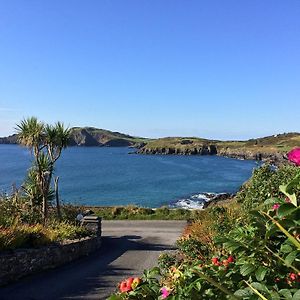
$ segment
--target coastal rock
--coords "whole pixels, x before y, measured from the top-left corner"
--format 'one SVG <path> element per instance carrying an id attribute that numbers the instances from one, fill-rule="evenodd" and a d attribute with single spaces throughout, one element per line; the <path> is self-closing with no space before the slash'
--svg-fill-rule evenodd
<path id="1" fill-rule="evenodd" d="M 245 160 L 245 159 L 249 159 L 261 161 L 269 161 L 274 163 L 283 162 L 285 159 L 284 155 L 285 154 L 273 152 L 275 153 L 262 152 L 248 151 L 250 150 L 240 149 L 241 150 L 226 148 L 222 148 L 217 151 L 217 155 L 227 157 Z"/>
<path id="2" fill-rule="evenodd" d="M 204 145 L 201 147 L 185 147 L 181 148 L 181 147 L 176 148 L 170 147 L 164 147 L 148 148 L 146 143 L 146 145 L 145 146 L 137 150 L 138 155 L 139 154 L 149 154 L 172 155 L 170 154 L 179 155 L 213 155 L 217 154 L 217 149 L 215 145 Z"/>
<path id="3" fill-rule="evenodd" d="M 203 206 L 203 210 L 204 209 L 208 207 L 213 206 L 219 202 L 222 202 L 226 200 L 232 199 L 234 196 L 234 194 L 226 193 L 218 193 L 220 194 L 215 194 L 210 200 L 205 202 Z"/>

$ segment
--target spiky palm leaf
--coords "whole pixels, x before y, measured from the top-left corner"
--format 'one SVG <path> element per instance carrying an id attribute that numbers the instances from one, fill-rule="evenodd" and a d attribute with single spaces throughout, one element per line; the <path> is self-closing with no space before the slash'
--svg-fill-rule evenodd
<path id="1" fill-rule="evenodd" d="M 44 124 L 41 122 L 35 117 L 31 117 L 23 120 L 21 122 L 18 126 L 17 124 L 16 130 L 18 135 L 18 139 L 19 143 L 29 148 L 33 148 L 37 149 L 42 145 L 44 137 Z"/>
<path id="2" fill-rule="evenodd" d="M 70 133 L 70 129 L 69 128 L 65 128 L 63 123 L 59 122 L 57 122 L 54 126 L 52 125 L 46 125 L 45 128 L 45 141 L 47 145 L 48 151 L 48 153 L 52 162 L 54 163 L 60 156 L 62 149 L 66 148 L 68 145 Z"/>

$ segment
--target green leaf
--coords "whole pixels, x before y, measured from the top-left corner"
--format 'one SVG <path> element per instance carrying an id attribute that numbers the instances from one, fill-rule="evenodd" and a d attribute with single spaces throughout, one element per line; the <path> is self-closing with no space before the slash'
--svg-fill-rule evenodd
<path id="1" fill-rule="evenodd" d="M 280 296 L 276 291 L 272 291 L 270 292 L 271 298 L 273 300 L 280 300 Z"/>
<path id="2" fill-rule="evenodd" d="M 225 247 L 232 252 L 236 251 L 237 249 L 241 248 L 242 244 L 241 246 L 241 243 L 238 242 L 233 240 L 229 240 L 231 241 L 228 241 L 225 243 L 224 244 Z"/>
<path id="3" fill-rule="evenodd" d="M 263 281 L 268 270 L 266 267 L 261 266 L 256 270 L 255 275 L 257 280 L 259 281 Z"/>
<path id="4" fill-rule="evenodd" d="M 293 249 L 290 245 L 286 244 L 283 244 L 280 249 L 280 252 L 285 253 L 290 253 Z"/>
<path id="5" fill-rule="evenodd" d="M 293 187 L 297 185 L 299 183 L 300 175 L 299 173 L 295 178 L 286 185 L 281 185 L 279 186 L 279 190 L 288 197 L 293 205 L 297 207 L 297 199 L 295 193 L 291 194 L 292 192 Z"/>
<path id="6" fill-rule="evenodd" d="M 300 288 L 298 291 L 297 290 L 295 294 L 294 294 L 292 299 L 295 300 L 299 300 L 300 298 Z"/>
<path id="7" fill-rule="evenodd" d="M 265 285 L 262 284 L 258 282 L 255 282 L 251 283 L 251 286 L 255 289 L 259 291 L 268 292 L 268 290 Z"/>
<path id="8" fill-rule="evenodd" d="M 278 213 L 278 217 L 281 218 L 291 214 L 292 213 L 298 209 L 292 204 L 290 203 L 285 203 L 283 204 L 279 207 L 279 208 L 277 212 Z"/>
<path id="9" fill-rule="evenodd" d="M 265 297 L 263 296 L 265 295 L 263 295 L 254 287 L 246 281 L 244 281 L 256 295 L 260 296 L 258 297 L 264 300 L 269 300 Z"/>
<path id="10" fill-rule="evenodd" d="M 252 294 L 248 288 L 244 289 L 237 290 L 234 294 L 235 296 L 240 297 L 242 298 L 247 297 L 251 295 L 252 295 Z"/>
<path id="11" fill-rule="evenodd" d="M 281 231 L 285 234 L 290 241 L 300 250 L 300 244 L 286 229 L 278 222 L 273 218 L 264 212 L 261 213 L 265 215 L 281 230 L 279 231 Z"/>
<path id="12" fill-rule="evenodd" d="M 280 291 L 279 289 L 279 294 L 281 294 L 284 298 L 285 299 L 292 300 L 292 295 L 290 291 L 291 290 L 285 289 L 281 289 Z"/>
<path id="13" fill-rule="evenodd" d="M 291 265 L 296 258 L 299 253 L 299 251 L 297 250 L 294 251 L 288 254 L 286 258 L 285 257 L 285 262 L 287 265 Z"/>
<path id="14" fill-rule="evenodd" d="M 244 264 L 240 269 L 241 274 L 242 276 L 246 276 L 255 271 L 256 267 L 252 264 L 251 264 L 247 263 L 249 264 Z"/>

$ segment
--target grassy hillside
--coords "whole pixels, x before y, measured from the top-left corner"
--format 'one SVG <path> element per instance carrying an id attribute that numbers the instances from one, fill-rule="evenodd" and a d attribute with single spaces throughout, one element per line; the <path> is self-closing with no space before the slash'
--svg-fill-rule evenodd
<path id="1" fill-rule="evenodd" d="M 180 154 L 187 155 L 198 154 L 202 155 L 209 154 L 216 154 L 224 156 L 234 157 L 248 159 L 261 159 L 272 158 L 281 159 L 284 154 L 296 146 L 300 147 L 300 133 L 288 133 L 284 134 L 280 134 L 261 138 L 246 140 L 248 141 L 228 141 L 212 140 L 192 137 L 188 138 L 174 137 L 163 138 L 147 141 L 145 145 L 139 150 L 139 153 L 146 154 Z"/>
<path id="2" fill-rule="evenodd" d="M 252 139 L 245 141 L 223 141 L 217 142 L 217 146 L 221 148 L 240 149 L 246 149 L 253 150 L 258 149 L 262 151 L 275 152 L 286 152 L 290 150 L 295 147 L 300 146 L 300 133 L 288 133 L 284 134 L 281 134 L 254 139 Z"/>
<path id="3" fill-rule="evenodd" d="M 123 146 L 135 146 L 147 140 L 146 139 L 132 136 L 125 134 L 117 132 L 113 132 L 108 130 L 100 129 L 92 127 L 71 127 L 70 142 L 70 146 L 110 146 L 114 147 Z M 7 137 L 0 138 L 0 144 L 17 144 L 17 135 L 15 134 Z"/>

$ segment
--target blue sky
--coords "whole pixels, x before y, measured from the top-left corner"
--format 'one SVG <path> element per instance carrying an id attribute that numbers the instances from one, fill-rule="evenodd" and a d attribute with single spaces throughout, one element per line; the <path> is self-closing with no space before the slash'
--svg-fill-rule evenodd
<path id="1" fill-rule="evenodd" d="M 15 124 L 25 117 L 34 115 L 49 123 L 59 120 L 70 126 L 93 126 L 148 137 L 171 136 L 196 136 L 225 139 L 243 139 L 291 131 L 300 131 L 299 113 L 300 107 L 300 1 L 264 0 L 188 0 L 87 0 L 44 0 L 10 1 L 0 0 L 0 136 L 13 133 Z"/>

